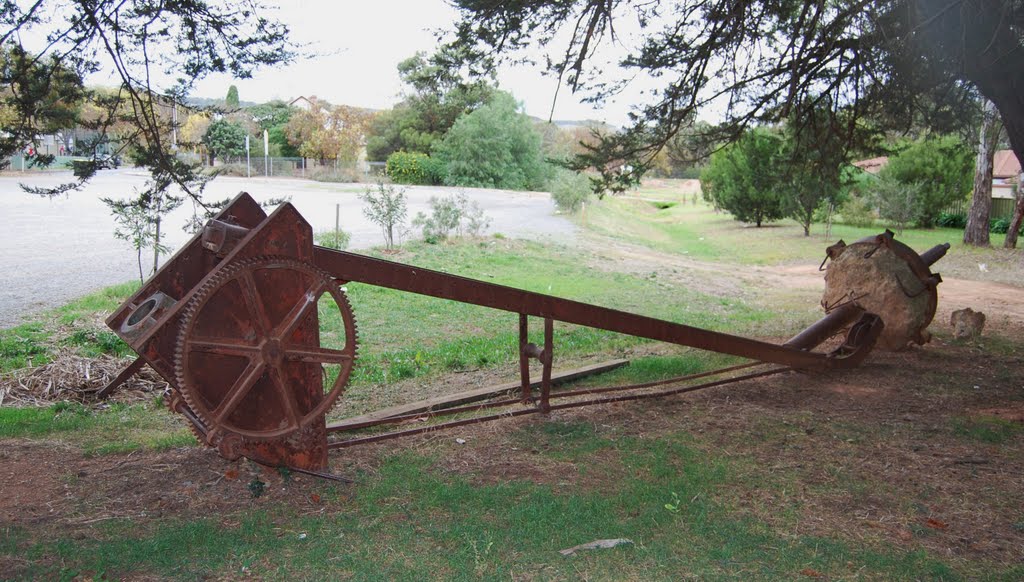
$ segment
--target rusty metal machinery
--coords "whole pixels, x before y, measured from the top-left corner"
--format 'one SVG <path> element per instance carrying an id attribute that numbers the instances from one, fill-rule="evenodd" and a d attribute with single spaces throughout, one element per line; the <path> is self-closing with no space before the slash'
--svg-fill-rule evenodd
<path id="1" fill-rule="evenodd" d="M 848 303 L 853 303 L 869 312 L 879 315 L 885 323 L 885 328 L 879 338 L 876 347 L 895 351 L 907 347 L 910 343 L 925 344 L 931 339 L 927 328 L 934 317 L 937 305 L 937 286 L 942 280 L 940 274 L 930 272 L 930 266 L 943 257 L 949 248 L 949 244 L 938 245 L 921 256 L 902 242 L 895 240 L 893 233 L 888 230 L 879 235 L 865 238 L 848 245 L 842 239 L 826 250 L 826 263 L 830 260 L 825 275 L 826 288 L 821 303 L 826 312 Z"/>
<path id="2" fill-rule="evenodd" d="M 289 203 L 267 216 L 248 194 L 242 193 L 169 261 L 150 281 L 108 318 L 107 324 L 141 356 L 126 374 L 147 363 L 171 385 L 167 401 L 170 408 L 184 416 L 198 439 L 228 459 L 244 457 L 269 465 L 319 473 L 327 467 L 329 449 L 465 424 L 586 405 L 669 395 L 792 370 L 828 370 L 858 366 L 887 326 L 858 301 L 845 300 L 812 326 L 782 346 L 345 252 L 314 246 L 311 227 Z M 451 400 L 443 411 L 432 404 L 419 409 L 409 408 L 328 423 L 325 417 L 342 394 L 357 359 L 357 325 L 342 285 L 351 281 L 519 313 L 520 380 L 514 397 L 466 404 L 471 399 Z M 710 372 L 646 384 L 553 392 L 554 322 L 587 326 L 747 358 L 749 362 Z M 320 298 L 339 312 L 340 325 L 332 326 L 330 342 L 321 342 Z M 527 340 L 530 317 L 543 319 L 544 345 L 538 347 Z M 820 343 L 846 330 L 845 341 L 829 352 L 813 351 Z M 417 424 L 409 429 L 405 421 L 455 414 L 455 421 Z M 338 438 L 333 436 L 382 425 L 396 430 Z M 541 364 L 541 381 L 530 381 L 530 359 Z"/>

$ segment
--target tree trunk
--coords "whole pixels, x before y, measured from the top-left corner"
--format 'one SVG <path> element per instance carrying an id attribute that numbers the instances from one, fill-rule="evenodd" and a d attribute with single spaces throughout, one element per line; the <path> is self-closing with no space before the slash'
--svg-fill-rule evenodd
<path id="1" fill-rule="evenodd" d="M 138 245 L 137 249 L 137 261 L 139 272 L 140 284 L 144 283 L 144 278 L 141 259 L 142 255 L 142 247 Z"/>
<path id="2" fill-rule="evenodd" d="M 993 103 L 985 99 L 983 117 L 979 134 L 976 167 L 972 200 L 963 237 L 963 243 L 978 246 L 990 246 L 989 226 L 992 198 L 993 164 L 999 134 L 1001 130 L 1001 121 Z"/>
<path id="3" fill-rule="evenodd" d="M 160 248 L 161 230 L 161 219 L 158 213 L 155 219 L 155 231 L 154 244 L 153 273 L 155 274 L 159 267 L 159 258 L 161 247 Z M 157 207 L 156 213 L 160 212 L 159 205 Z"/>
<path id="4" fill-rule="evenodd" d="M 972 5 L 957 3 L 951 4 L 945 0 L 916 0 L 913 4 L 920 18 L 920 34 L 938 58 L 936 62 L 946 62 L 948 73 L 957 78 L 969 80 L 989 100 L 994 103 L 1001 116 L 1012 149 L 1020 161 L 1024 159 L 1024 86 L 1024 69 L 1016 57 L 1021 47 L 1019 24 L 1006 12 L 1008 4 L 1000 0 L 980 0 Z"/>
<path id="5" fill-rule="evenodd" d="M 1015 190 L 1015 194 L 1016 202 L 1014 212 L 1006 236 L 1004 244 L 1004 248 L 1016 248 L 1017 239 L 1024 216 L 1024 171 L 1018 177 L 1018 181 Z"/>

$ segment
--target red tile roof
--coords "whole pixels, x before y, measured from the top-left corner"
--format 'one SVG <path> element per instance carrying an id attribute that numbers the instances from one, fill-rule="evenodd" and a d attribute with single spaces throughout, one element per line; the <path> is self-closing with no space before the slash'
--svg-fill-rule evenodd
<path id="1" fill-rule="evenodd" d="M 1022 170 L 1021 164 L 1012 150 L 1000 150 L 996 152 L 993 165 L 993 178 L 1007 178 L 1014 177 L 1020 174 Z"/>
<path id="2" fill-rule="evenodd" d="M 869 173 L 874 174 L 878 173 L 888 162 L 888 158 L 883 156 L 884 157 L 879 157 L 853 162 L 853 165 Z"/>

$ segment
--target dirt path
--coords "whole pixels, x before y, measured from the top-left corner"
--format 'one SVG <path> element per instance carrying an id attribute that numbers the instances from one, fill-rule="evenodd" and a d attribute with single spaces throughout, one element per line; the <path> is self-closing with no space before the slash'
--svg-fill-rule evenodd
<path id="1" fill-rule="evenodd" d="M 5 491 L 0 498 L 0 523 L 30 530 L 37 539 L 92 539 L 108 520 L 129 519 L 139 527 L 175 519 L 211 518 L 233 528 L 254 508 L 282 516 L 298 513 L 345 514 L 345 498 L 373 479 L 382 463 L 397 450 L 436 458 L 435 469 L 484 486 L 516 480 L 545 484 L 563 493 L 604 490 L 630 470 L 611 448 L 588 460 L 586 471 L 555 456 L 540 455 L 522 442 L 522 428 L 535 423 L 587 425 L 603 438 L 657 439 L 683 431 L 694 435 L 693 446 L 708 456 L 736 458 L 737 479 L 717 495 L 741 501 L 734 511 L 788 537 L 795 526 L 802 535 L 816 535 L 881 549 L 926 550 L 954 562 L 964 560 L 1006 564 L 1021 560 L 1024 532 L 1020 526 L 1024 464 L 1019 438 L 998 446 L 963 431 L 992 425 L 989 417 L 1019 423 L 1024 417 L 1019 392 L 1024 385 L 1024 370 L 1018 356 L 992 355 L 977 348 L 938 341 L 925 348 L 873 355 L 869 363 L 853 371 L 826 375 L 786 374 L 671 398 L 607 405 L 465 427 L 448 432 L 353 448 L 332 456 L 332 471 L 359 479 L 332 497 L 325 492 L 338 485 L 298 475 L 288 479 L 243 461 L 225 462 L 212 450 L 193 447 L 87 457 L 73 447 L 50 441 L 0 440 L 0 475 Z M 785 489 L 751 484 L 775 474 L 790 475 Z M 266 494 L 254 500 L 248 487 L 257 478 L 267 483 Z M 0 556 L 0 571 L 15 572 L 26 564 Z M 794 513 L 796 525 L 779 516 L 782 507 Z"/>
<path id="2" fill-rule="evenodd" d="M 824 275 L 815 263 L 775 266 L 740 266 L 707 262 L 659 251 L 622 241 L 601 237 L 593 263 L 596 268 L 629 272 L 634 274 L 655 273 L 678 284 L 691 286 L 696 285 L 700 291 L 717 296 L 749 299 L 751 295 L 760 296 L 764 305 L 771 305 L 774 299 L 784 306 L 790 304 L 794 295 L 804 302 L 819 301 L 824 289 Z M 968 307 L 986 314 L 988 329 L 998 329 L 1008 333 L 1024 330 L 1024 287 L 999 282 L 958 278 L 945 278 L 939 287 L 939 303 L 933 326 L 948 327 L 949 317 L 953 311 Z"/>

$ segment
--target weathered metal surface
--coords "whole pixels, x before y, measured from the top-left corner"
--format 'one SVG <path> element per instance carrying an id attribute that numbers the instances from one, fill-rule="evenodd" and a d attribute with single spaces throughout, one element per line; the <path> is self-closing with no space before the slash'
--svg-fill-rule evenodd
<path id="1" fill-rule="evenodd" d="M 227 458 L 242 456 L 270 464 L 322 471 L 327 465 L 325 412 L 344 387 L 355 351 L 355 330 L 351 315 L 333 278 L 312 267 L 312 230 L 292 206 L 285 204 L 268 217 L 247 194 L 242 193 L 216 219 L 233 225 L 226 240 L 232 244 L 209 248 L 198 235 L 176 254 L 151 281 L 108 319 L 108 325 L 131 346 L 172 386 L 167 403 L 188 419 L 194 432 L 206 445 L 215 446 Z M 340 299 L 346 334 L 351 330 L 347 365 L 334 353 L 320 350 L 316 300 L 325 293 Z M 341 366 L 340 380 L 325 397 L 320 364 L 310 359 Z M 132 321 L 144 324 L 124 327 Z"/>
<path id="2" fill-rule="evenodd" d="M 825 274 L 826 288 L 821 304 L 827 313 L 840 306 L 853 304 L 882 317 L 887 326 L 877 342 L 880 348 L 899 351 L 910 343 L 925 344 L 930 338 L 927 328 L 933 319 L 937 306 L 937 287 L 941 280 L 940 276 L 931 272 L 929 267 L 944 255 L 949 245 L 939 245 L 920 255 L 906 245 L 895 239 L 891 231 L 862 239 L 847 246 L 842 240 L 827 249 L 827 259 L 831 259 Z"/>
<path id="3" fill-rule="evenodd" d="M 311 228 L 289 203 L 267 217 L 247 194 L 241 194 L 147 284 L 108 319 L 108 324 L 172 385 L 168 406 L 185 416 L 198 438 L 227 458 L 247 457 L 268 465 L 281 465 L 318 473 L 326 467 L 328 449 L 462 425 L 579 406 L 670 395 L 793 370 L 823 370 L 854 367 L 864 359 L 885 327 L 880 318 L 850 301 L 786 343 L 779 345 L 345 252 L 313 246 Z M 438 410 L 413 410 L 325 424 L 326 414 L 343 392 L 356 360 L 356 328 L 354 316 L 340 285 L 352 281 L 518 313 L 520 370 L 517 397 Z M 553 392 L 554 328 L 557 322 L 575 324 L 747 358 L 750 362 L 686 377 L 635 385 Z M 326 434 L 417 420 L 428 420 L 445 415 L 476 415 L 449 422 L 329 442 Z M 321 347 L 318 301 L 329 297 L 341 323 L 331 333 L 343 334 L 341 350 Z M 530 317 L 542 319 L 544 342 L 540 347 L 527 340 Z M 830 352 L 814 352 L 815 347 L 846 329 L 845 341 Z M 530 381 L 530 359 L 540 362 L 541 382 Z M 878 243 L 904 252 L 890 237 Z M 325 366 L 336 374 L 324 389 Z M 934 248 L 928 258 L 935 261 L 942 254 Z M 914 253 L 918 266 L 928 272 L 927 265 Z M 500 414 L 477 414 L 490 409 L 504 409 Z"/>
<path id="4" fill-rule="evenodd" d="M 314 263 L 344 281 L 357 282 L 514 312 L 524 316 L 539 317 L 727 354 L 776 363 L 801 369 L 821 370 L 856 366 L 871 349 L 871 344 L 864 341 L 857 343 L 851 342 L 833 353 L 816 353 L 602 307 L 374 258 L 316 246 L 314 253 Z M 862 318 L 866 326 L 876 326 L 875 319 L 865 313 Z"/>

